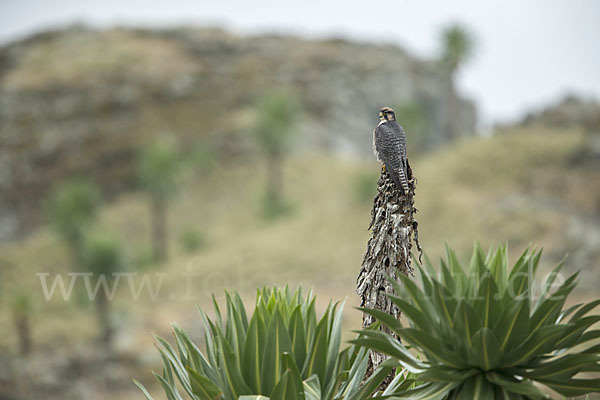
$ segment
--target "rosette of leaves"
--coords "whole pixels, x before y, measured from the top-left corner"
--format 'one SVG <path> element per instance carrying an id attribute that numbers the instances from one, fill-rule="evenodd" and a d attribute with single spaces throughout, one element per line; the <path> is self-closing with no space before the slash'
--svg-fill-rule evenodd
<path id="1" fill-rule="evenodd" d="M 447 248 L 447 261 L 442 261 L 438 274 L 428 261 L 420 268 L 420 286 L 400 273 L 400 283 L 394 282 L 396 295 L 390 297 L 410 323 L 408 327 L 386 314 L 376 310 L 364 309 L 398 335 L 405 344 L 423 355 L 420 360 L 393 338 L 379 331 L 364 330 L 354 343 L 384 352 L 415 373 L 422 384 L 402 394 L 397 394 L 395 398 L 426 399 L 539 399 L 548 398 L 538 386 L 545 386 L 565 396 L 577 396 L 600 390 L 600 379 L 584 378 L 581 373 L 600 371 L 600 346 L 598 342 L 600 330 L 592 328 L 600 319 L 599 315 L 588 315 L 600 300 L 565 308 L 567 298 L 576 286 L 577 273 L 564 279 L 560 273 L 562 262 L 543 280 L 536 294 L 535 278 L 542 252 L 527 249 L 512 268 L 508 268 L 507 247 L 502 247 L 485 255 L 477 244 L 466 272 L 451 249 Z"/>
<path id="2" fill-rule="evenodd" d="M 286 289 L 263 289 L 258 291 L 253 315 L 248 319 L 244 304 L 237 293 L 226 293 L 225 309 L 221 309 L 214 300 L 214 319 L 209 318 L 204 312 L 200 311 L 204 327 L 205 353 L 201 352 L 185 331 L 175 324 L 173 328 L 175 347 L 160 337 L 155 338 L 163 361 L 163 374 L 154 374 L 170 400 L 182 399 L 179 387 L 192 399 L 300 399 L 305 400 L 338 399 L 356 400 L 370 397 L 397 363 L 387 364 L 370 377 L 362 386 L 367 366 L 367 349 L 350 346 L 340 351 L 342 314 L 343 304 L 329 304 L 319 320 L 315 308 L 315 298 L 310 292 L 305 298 L 300 290 L 293 292 Z M 411 383 L 399 374 L 393 386 L 397 391 Z M 147 398 L 152 398 L 142 385 L 136 382 Z"/>

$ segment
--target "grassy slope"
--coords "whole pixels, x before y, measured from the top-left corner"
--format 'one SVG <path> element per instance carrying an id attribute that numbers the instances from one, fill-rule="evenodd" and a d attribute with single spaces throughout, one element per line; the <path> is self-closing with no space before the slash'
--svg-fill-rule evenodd
<path id="1" fill-rule="evenodd" d="M 183 179 L 181 193 L 172 204 L 170 217 L 172 258 L 167 265 L 145 269 L 155 279 L 155 273 L 167 272 L 159 301 L 141 300 L 131 303 L 126 286 L 121 286 L 115 306 L 117 318 L 133 340 L 123 340 L 122 345 L 132 353 L 150 349 L 150 330 L 166 334 L 171 321 L 176 320 L 198 333 L 193 303 L 208 304 L 212 292 L 222 297 L 222 287 L 238 289 L 250 300 L 257 286 L 286 283 L 314 287 L 321 301 L 348 296 L 350 305 L 357 305 L 353 287 L 368 237 L 370 202 L 359 200 L 355 187 L 359 176 L 372 173 L 376 180 L 377 164 L 344 161 L 321 155 L 306 155 L 292 158 L 285 167 L 286 192 L 294 211 L 289 217 L 273 222 L 264 222 L 257 213 L 264 175 L 263 165 L 258 161 L 229 168 L 219 165 L 209 174 L 190 174 Z M 418 180 L 417 203 L 422 245 L 434 260 L 441 255 L 445 239 L 464 256 L 469 252 L 474 241 L 479 239 L 484 245 L 510 242 L 513 256 L 531 241 L 550 249 L 546 258 L 547 266 L 569 251 L 571 244 L 566 228 L 572 218 L 585 218 L 593 213 L 600 197 L 600 172 L 571 165 L 571 160 L 583 143 L 583 136 L 576 132 L 567 133 L 539 132 L 530 130 L 487 139 L 473 139 L 412 162 Z M 66 303 L 56 296 L 50 303 L 44 302 L 35 272 L 68 272 L 65 250 L 47 229 L 41 229 L 24 242 L 2 245 L 0 254 L 1 276 L 0 352 L 13 352 L 15 341 L 7 305 L 10 292 L 16 287 L 25 287 L 38 297 L 34 326 L 34 340 L 44 345 L 86 343 L 96 334 L 92 311 Z M 101 225 L 119 234 L 130 256 L 142 251 L 148 241 L 148 206 L 141 194 L 126 194 L 102 210 Z M 197 229 L 207 238 L 205 246 L 192 255 L 183 252 L 176 239 L 187 226 Z M 181 299 L 186 293 L 186 281 L 181 275 L 189 265 L 203 276 L 192 281 L 193 299 Z M 359 313 L 347 306 L 347 329 L 357 328 L 361 322 Z M 585 269 L 583 279 L 594 277 L 598 265 L 572 266 Z M 598 296 L 597 291 L 579 292 L 584 296 Z M 177 300 L 168 299 L 172 292 Z"/>

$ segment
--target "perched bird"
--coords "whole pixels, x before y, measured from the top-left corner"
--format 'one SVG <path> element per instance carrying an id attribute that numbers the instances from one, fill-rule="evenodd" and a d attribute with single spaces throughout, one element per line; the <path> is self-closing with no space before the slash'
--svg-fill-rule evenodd
<path id="1" fill-rule="evenodd" d="M 379 112 L 380 122 L 373 132 L 373 148 L 378 161 L 382 162 L 385 169 L 398 188 L 405 194 L 408 193 L 406 146 L 406 138 L 404 130 L 396 121 L 394 111 L 388 107 L 384 107 Z"/>

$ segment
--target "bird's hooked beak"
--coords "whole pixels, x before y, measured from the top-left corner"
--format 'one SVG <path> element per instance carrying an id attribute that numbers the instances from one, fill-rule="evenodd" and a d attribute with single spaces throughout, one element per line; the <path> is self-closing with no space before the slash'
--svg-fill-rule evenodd
<path id="1" fill-rule="evenodd" d="M 384 113 L 382 111 L 381 113 L 380 111 L 379 116 L 380 121 L 386 121 L 386 117 Z"/>

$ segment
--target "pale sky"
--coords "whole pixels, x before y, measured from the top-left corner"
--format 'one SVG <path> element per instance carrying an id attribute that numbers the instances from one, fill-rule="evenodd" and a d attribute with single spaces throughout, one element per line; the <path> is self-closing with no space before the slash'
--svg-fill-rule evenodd
<path id="1" fill-rule="evenodd" d="M 459 22 L 470 28 L 477 37 L 476 57 L 461 71 L 459 85 L 463 92 L 477 102 L 484 125 L 521 117 L 525 111 L 556 101 L 565 94 L 573 92 L 600 100 L 600 0 L 385 0 L 347 0 L 341 1 L 307 0 L 290 2 L 270 0 L 229 0 L 207 1 L 175 0 L 0 0 L 0 42 L 6 42 L 44 28 L 77 22 L 87 23 L 95 26 L 205 24 L 218 25 L 240 33 L 283 32 L 312 37 L 342 36 L 363 41 L 397 43 L 415 55 L 433 58 L 439 47 L 439 29 L 448 22 Z"/>

